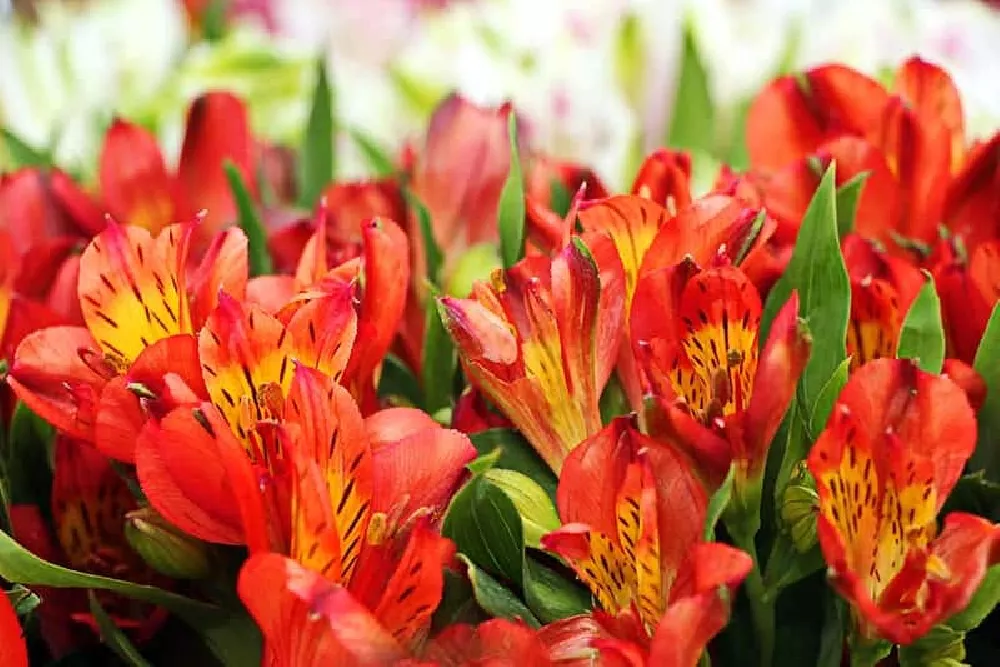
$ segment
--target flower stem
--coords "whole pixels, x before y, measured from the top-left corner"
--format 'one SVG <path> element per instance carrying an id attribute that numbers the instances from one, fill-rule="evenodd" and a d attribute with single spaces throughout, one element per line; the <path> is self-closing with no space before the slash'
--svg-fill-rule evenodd
<path id="1" fill-rule="evenodd" d="M 775 600 L 768 594 L 763 580 L 762 571 L 758 557 L 754 538 L 756 531 L 752 531 L 748 534 L 730 530 L 730 534 L 737 547 L 741 549 L 751 556 L 754 566 L 748 575 L 744 584 L 750 603 L 755 632 L 758 641 L 760 661 L 760 667 L 772 667 L 775 639 Z"/>

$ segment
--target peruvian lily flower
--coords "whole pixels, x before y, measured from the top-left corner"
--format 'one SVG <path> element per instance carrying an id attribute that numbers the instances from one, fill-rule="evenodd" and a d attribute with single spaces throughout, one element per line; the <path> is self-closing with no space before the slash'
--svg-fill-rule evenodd
<path id="1" fill-rule="evenodd" d="M 663 207 L 672 215 L 686 208 L 692 203 L 691 188 L 692 166 L 691 157 L 687 152 L 659 149 L 648 155 L 639 169 L 632 186 L 632 194 L 648 199 Z"/>
<path id="2" fill-rule="evenodd" d="M 650 653 L 657 657 L 648 664 L 694 666 L 709 640 L 727 624 L 729 607 L 719 594 L 719 587 L 736 587 L 752 568 L 750 556 L 727 545 L 701 541 L 707 507 L 707 495 L 686 456 L 669 445 L 636 432 L 628 418 L 618 418 L 574 450 L 565 461 L 557 493 L 557 504 L 564 526 L 542 538 L 542 547 L 563 557 L 592 592 L 600 609 L 593 617 L 603 632 L 596 633 L 591 645 L 603 651 Z"/>
<path id="3" fill-rule="evenodd" d="M 74 438 L 89 441 L 114 459 L 133 461 L 135 435 L 161 392 L 152 392 L 151 384 L 177 401 L 204 393 L 194 334 L 218 299 L 220 288 L 242 297 L 247 272 L 246 239 L 241 231 L 233 228 L 216 237 L 199 267 L 189 274 L 186 270 L 189 244 L 196 222 L 169 226 L 156 237 L 140 227 L 123 227 L 109 220 L 105 229 L 90 242 L 80 259 L 79 301 L 86 327 L 52 327 L 29 334 L 18 347 L 7 382 L 30 408 L 62 432 Z"/>
<path id="4" fill-rule="evenodd" d="M 970 364 L 974 361 L 979 345 L 1000 292 L 1000 241 L 994 240 L 981 243 L 969 253 L 954 237 L 940 241 L 936 248 L 942 251 L 935 261 L 932 272 L 941 301 L 942 314 L 946 336 L 948 355 Z"/>
<path id="5" fill-rule="evenodd" d="M 163 578 L 155 574 L 129 545 L 124 533 L 125 515 L 137 507 L 136 501 L 123 478 L 113 469 L 108 459 L 89 444 L 58 436 L 54 442 L 52 487 L 50 513 L 33 504 L 15 504 L 10 507 L 12 534 L 19 543 L 40 558 L 81 572 L 144 584 L 164 585 Z M 41 633 L 53 654 L 59 656 L 82 644 L 95 643 L 98 639 L 98 626 L 90 614 L 86 593 L 82 590 L 42 588 L 38 590 L 44 600 L 38 609 Z M 167 618 L 164 610 L 105 591 L 97 591 L 98 598 L 117 625 L 139 642 L 151 637 Z M 51 515 L 51 525 L 44 517 Z"/>
<path id="6" fill-rule="evenodd" d="M 224 160 L 230 160 L 237 166 L 249 187 L 254 188 L 252 142 L 247 111 L 243 102 L 229 93 L 209 92 L 195 99 L 188 112 L 186 132 L 176 173 L 169 172 L 154 136 L 145 129 L 117 118 L 108 129 L 100 156 L 99 173 L 100 198 L 104 207 L 115 219 L 156 233 L 178 220 L 190 219 L 203 209 L 207 211 L 205 222 L 192 240 L 199 254 L 217 231 L 235 219 L 236 211 L 223 167 Z"/>
<path id="7" fill-rule="evenodd" d="M 601 429 L 599 396 L 611 373 L 619 342 L 624 306 L 624 283 L 620 274 L 620 264 L 612 251 L 600 267 L 580 240 L 575 238 L 554 259 L 530 257 L 507 271 L 495 273 L 491 285 L 477 282 L 471 299 L 442 298 L 439 302 L 442 317 L 457 347 L 463 365 L 472 381 L 519 429 L 553 470 L 558 473 L 567 454 L 578 444 Z"/>
<path id="8" fill-rule="evenodd" d="M 979 516 L 955 512 L 947 516 L 939 533 L 937 517 L 975 447 L 977 423 L 963 391 L 949 379 L 925 373 L 908 360 L 879 359 L 864 366 L 851 375 L 834 408 L 828 424 L 808 455 L 807 466 L 816 480 L 819 498 L 818 535 L 834 587 L 850 602 L 857 631 L 863 641 L 881 637 L 897 644 L 909 644 L 967 605 L 989 566 L 1000 560 L 1000 528 Z"/>
<path id="9" fill-rule="evenodd" d="M 742 202 L 732 197 L 715 195 L 699 199 L 680 209 L 675 208 L 682 201 L 681 194 L 664 194 L 664 185 L 645 181 L 666 167 L 660 165 L 667 157 L 653 154 L 637 178 L 636 187 L 649 195 L 626 195 L 583 204 L 579 215 L 580 223 L 587 234 L 607 236 L 613 241 L 624 269 L 626 284 L 626 332 L 631 329 L 632 302 L 641 276 L 675 264 L 687 253 L 700 263 L 707 263 L 723 248 L 735 253 L 745 249 L 745 261 L 754 255 L 774 229 L 774 222 L 766 219 L 756 238 L 752 236 L 754 223 L 759 211 L 745 207 Z M 631 347 L 626 345 L 620 349 L 617 369 L 633 408 L 638 411 L 642 406 L 642 390 L 637 363 Z M 672 211 L 655 202 L 651 198 L 662 195 L 674 202 Z"/>
<path id="10" fill-rule="evenodd" d="M 29 667 L 27 649 L 20 624 L 13 607 L 4 593 L 0 589 L 0 664 L 11 667 Z"/>
<path id="11" fill-rule="evenodd" d="M 733 462 L 737 464 L 737 489 L 748 493 L 760 483 L 768 448 L 795 393 L 796 384 L 809 356 L 810 338 L 798 316 L 798 298 L 794 292 L 773 321 L 768 339 L 761 349 L 759 332 L 762 304 L 756 289 L 743 272 L 732 266 L 723 258 L 704 270 L 689 258 L 672 268 L 651 273 L 640 281 L 633 305 L 632 344 L 653 397 L 648 422 L 651 434 L 661 434 L 685 446 L 696 457 L 710 486 L 719 484 Z"/>

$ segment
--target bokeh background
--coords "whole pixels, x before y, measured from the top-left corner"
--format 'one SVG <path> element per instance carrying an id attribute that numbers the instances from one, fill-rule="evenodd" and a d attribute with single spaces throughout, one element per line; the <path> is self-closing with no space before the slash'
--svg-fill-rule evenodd
<path id="1" fill-rule="evenodd" d="M 1000 126 L 1000 9 L 978 0 L 394 0 L 0 0 L 0 121 L 30 146 L 53 151 L 56 160 L 85 178 L 93 172 L 102 132 L 116 113 L 155 129 L 170 156 L 178 151 L 185 107 L 194 96 L 207 89 L 227 87 L 249 101 L 255 131 L 266 140 L 298 146 L 310 99 L 317 56 L 326 59 L 336 88 L 340 177 L 364 176 L 367 166 L 354 137 L 359 133 L 392 152 L 421 130 L 436 102 L 453 88 L 483 105 L 511 99 L 524 118 L 533 145 L 546 152 L 591 164 L 611 186 L 624 186 L 642 150 L 665 143 L 677 105 L 699 96 L 709 138 L 692 148 L 697 171 L 713 173 L 716 159 L 740 165 L 742 113 L 750 96 L 772 76 L 834 59 L 882 77 L 904 58 L 914 53 L 948 67 L 962 94 L 969 129 L 975 138 Z M 704 90 L 677 89 L 683 69 L 704 70 Z M 222 11 L 237 22 L 224 33 L 213 33 L 212 22 Z"/>

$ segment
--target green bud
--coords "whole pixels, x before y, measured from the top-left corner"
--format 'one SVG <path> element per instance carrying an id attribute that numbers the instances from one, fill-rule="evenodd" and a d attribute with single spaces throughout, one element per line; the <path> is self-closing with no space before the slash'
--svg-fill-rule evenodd
<path id="1" fill-rule="evenodd" d="M 153 569 L 161 574 L 176 579 L 201 579 L 210 575 L 211 565 L 208 545 L 200 540 L 184 533 L 170 524 L 151 508 L 146 507 L 130 512 L 126 515 L 125 536 L 132 549 Z"/>
<path id="2" fill-rule="evenodd" d="M 465 251 L 451 268 L 450 273 L 447 278 L 446 291 L 450 296 L 464 298 L 468 296 L 475 282 L 488 280 L 492 272 L 501 266 L 501 261 L 496 245 L 491 243 L 481 243 L 472 246 Z"/>
<path id="3" fill-rule="evenodd" d="M 542 536 L 559 528 L 561 523 L 551 499 L 541 486 L 527 476 L 517 471 L 496 468 L 492 468 L 483 473 L 484 477 L 507 494 L 521 517 L 526 546 L 538 548 Z"/>
<path id="4" fill-rule="evenodd" d="M 800 462 L 796 467 L 782 497 L 780 512 L 785 530 L 789 535 L 798 553 L 806 553 L 817 544 L 816 516 L 819 506 L 819 501 L 815 486 L 815 481 L 805 467 L 804 462 Z"/>

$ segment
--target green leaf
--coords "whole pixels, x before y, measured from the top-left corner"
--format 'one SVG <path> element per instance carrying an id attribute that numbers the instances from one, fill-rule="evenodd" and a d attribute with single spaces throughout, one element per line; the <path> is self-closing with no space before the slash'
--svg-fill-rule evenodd
<path id="1" fill-rule="evenodd" d="M 210 0 L 205 10 L 203 17 L 203 36 L 206 42 L 216 42 L 220 40 L 225 36 L 227 24 L 227 13 L 229 0 Z"/>
<path id="2" fill-rule="evenodd" d="M 476 601 L 487 613 L 496 618 L 502 618 L 510 620 L 522 620 L 532 628 L 540 628 L 541 624 L 528 607 L 509 589 L 504 586 L 464 555 L 459 554 L 458 558 L 466 567 Z"/>
<path id="3" fill-rule="evenodd" d="M 810 419 L 810 433 L 813 438 L 825 428 L 827 421 L 835 403 L 848 379 L 850 364 L 850 358 L 845 358 L 837 367 L 834 372 L 823 386 L 813 407 Z"/>
<path id="4" fill-rule="evenodd" d="M 408 205 L 415 213 L 420 227 L 424 250 L 424 256 L 427 269 L 427 279 L 434 285 L 440 285 L 440 268 L 443 263 L 443 254 L 438 244 L 433 232 L 432 220 L 429 211 L 419 198 L 407 188 L 403 192 Z"/>
<path id="5" fill-rule="evenodd" d="M 693 150 L 698 149 L 711 152 L 715 138 L 715 110 L 711 95 L 707 71 L 699 54 L 692 21 L 689 16 L 684 22 L 682 40 L 680 70 L 666 142 L 671 148 Z"/>
<path id="6" fill-rule="evenodd" d="M 602 424 L 607 425 L 615 418 L 629 413 L 631 409 L 629 402 L 617 373 L 612 375 L 600 396 L 599 405 L 602 420 Z"/>
<path id="7" fill-rule="evenodd" d="M 524 256 L 525 244 L 525 215 L 524 186 L 517 141 L 517 116 L 512 112 L 508 118 L 508 129 L 510 148 L 510 170 L 502 190 L 498 208 L 498 221 L 501 255 L 504 268 L 509 268 L 515 264 Z"/>
<path id="8" fill-rule="evenodd" d="M 224 164 L 226 176 L 237 207 L 239 226 L 246 236 L 248 244 L 249 273 L 251 277 L 267 275 L 273 272 L 272 262 L 267 245 L 267 236 L 263 224 L 237 166 L 227 159 Z"/>
<path id="9" fill-rule="evenodd" d="M 780 495 L 788 479 L 792 469 L 806 454 L 808 443 L 806 435 L 819 401 L 829 386 L 830 378 L 842 370 L 841 366 L 846 358 L 846 336 L 850 311 L 850 283 L 840 248 L 837 230 L 835 163 L 830 164 L 804 216 L 795 248 L 786 270 L 774 286 L 765 306 L 761 327 L 760 340 L 765 342 L 774 319 L 793 291 L 797 291 L 799 299 L 799 317 L 805 320 L 810 330 L 823 333 L 813 338 L 810 357 L 799 381 L 795 402 L 785 417 L 794 428 L 787 428 L 788 438 L 782 451 L 775 489 Z"/>
<path id="10" fill-rule="evenodd" d="M 896 355 L 900 359 L 913 359 L 923 371 L 936 374 L 941 372 L 945 355 L 945 339 L 940 302 L 932 276 L 925 271 L 926 281 L 913 302 L 902 325 Z"/>
<path id="11" fill-rule="evenodd" d="M 513 503 L 521 518 L 525 545 L 538 549 L 542 536 L 559 528 L 561 523 L 552 499 L 540 485 L 523 473 L 508 469 L 498 468 L 494 466 L 482 473 L 484 477 L 503 491 Z M 497 449 L 498 456 L 503 450 Z"/>
<path id="12" fill-rule="evenodd" d="M 489 429 L 470 436 L 470 440 L 480 454 L 489 453 L 500 447 L 501 454 L 495 465 L 500 468 L 513 470 L 523 473 L 540 485 L 551 498 L 555 498 L 558 479 L 519 432 L 509 429 Z"/>
<path id="13" fill-rule="evenodd" d="M 514 505 L 504 492 L 484 478 L 477 476 L 465 485 L 452 499 L 442 524 L 442 535 L 454 541 L 458 551 L 488 573 L 509 580 L 520 590 L 523 585 L 523 553 L 524 541 L 520 517 Z"/>
<path id="14" fill-rule="evenodd" d="M 488 619 L 476 601 L 472 585 L 467 576 L 446 568 L 443 573 L 444 582 L 442 598 L 432 617 L 431 628 L 432 635 L 445 628 L 455 624 L 464 623 L 475 625 Z"/>
<path id="15" fill-rule="evenodd" d="M 911 644 L 904 646 L 900 646 L 898 654 L 900 667 L 945 667 L 949 665 L 961 665 L 966 656 L 964 644 L 965 633 L 953 629 L 947 626 L 936 626 L 928 633 Z"/>
<path id="16" fill-rule="evenodd" d="M 503 452 L 499 447 L 488 453 L 481 454 L 467 464 L 466 468 L 475 475 L 483 475 L 495 467 Z"/>
<path id="17" fill-rule="evenodd" d="M 962 512 L 979 515 L 993 522 L 1000 522 L 1000 485 L 985 478 L 983 470 L 976 473 L 965 475 L 960 478 L 946 500 L 939 515 L 946 516 L 952 512 Z"/>
<path id="18" fill-rule="evenodd" d="M 845 631 L 843 603 L 836 594 L 828 592 L 825 597 L 823 628 L 820 637 L 820 649 L 816 667 L 840 667 L 842 663 Z"/>
<path id="19" fill-rule="evenodd" d="M 313 99 L 305 131 L 304 142 L 300 153 L 299 196 L 299 205 L 305 208 L 311 208 L 319 198 L 323 190 L 334 177 L 336 166 L 335 160 L 334 111 L 335 100 L 333 91 L 330 85 L 325 60 L 321 57 L 317 62 L 317 71 Z"/>
<path id="20" fill-rule="evenodd" d="M 986 398 L 978 414 L 978 440 L 976 450 L 969 462 L 967 469 L 971 471 L 985 471 L 986 478 L 995 482 L 1000 482 L 1000 304 L 996 304 L 994 308 L 982 338 L 974 360 L 974 368 L 984 380 L 987 387 Z"/>
<path id="21" fill-rule="evenodd" d="M 101 639 L 124 663 L 133 667 L 151 667 L 135 646 L 109 616 L 101 605 L 92 589 L 88 594 L 90 610 L 97 624 Z"/>
<path id="22" fill-rule="evenodd" d="M 851 232 L 854 228 L 857 209 L 864 185 L 870 173 L 866 171 L 857 174 L 837 189 L 837 201 L 836 205 L 838 234 L 840 238 Z"/>
<path id="23" fill-rule="evenodd" d="M 571 208 L 573 195 L 558 178 L 552 178 L 550 184 L 550 209 L 561 218 L 565 218 Z"/>
<path id="24" fill-rule="evenodd" d="M 548 623 L 584 613 L 592 608 L 591 594 L 587 589 L 530 556 L 526 556 L 524 563 L 525 598 L 527 605 L 542 623 Z"/>
<path id="25" fill-rule="evenodd" d="M 723 482 L 717 490 L 711 496 L 707 507 L 705 524 L 704 529 L 704 537 L 705 541 L 713 541 L 716 539 L 715 532 L 716 526 L 729 504 L 732 497 L 735 471 L 735 465 L 731 465 L 729 470 Z"/>
<path id="26" fill-rule="evenodd" d="M 52 164 L 52 158 L 48 151 L 40 150 L 30 146 L 6 128 L 0 128 L 0 162 L 0 166 L 8 166 L 10 171 L 28 167 L 46 167 Z"/>
<path id="27" fill-rule="evenodd" d="M 75 571 L 40 559 L 13 540 L 8 534 L 0 532 L 0 577 L 14 583 L 51 587 L 107 590 L 127 597 L 161 606 L 173 613 L 199 633 L 223 664 L 233 666 L 258 663 L 260 659 L 259 634 L 246 615 L 229 613 L 218 607 L 150 586 Z"/>
<path id="28" fill-rule="evenodd" d="M 413 373 L 398 356 L 390 353 L 385 358 L 379 380 L 378 391 L 379 398 L 386 398 L 395 405 L 405 405 L 411 407 L 422 405 L 422 393 L 419 382 Z"/>
<path id="29" fill-rule="evenodd" d="M 947 622 L 948 626 L 957 631 L 968 632 L 978 627 L 1000 602 L 1000 565 L 995 565 L 988 569 L 984 578 L 971 599 L 964 609 L 950 618 Z"/>
<path id="30" fill-rule="evenodd" d="M 371 168 L 374 176 L 381 178 L 392 177 L 397 171 L 396 166 L 388 154 L 367 135 L 357 128 L 351 128 L 348 133 L 356 144 Z"/>
<path id="31" fill-rule="evenodd" d="M 19 584 L 15 584 L 5 593 L 10 604 L 14 609 L 17 616 L 22 617 L 27 615 L 34 611 L 41 602 L 40 597 L 29 589 Z"/>
<path id="32" fill-rule="evenodd" d="M 442 408 L 451 408 L 453 380 L 457 366 L 457 356 L 454 344 L 443 322 L 437 305 L 436 290 L 432 290 L 427 299 L 425 306 L 425 331 L 422 368 L 423 404 L 426 411 L 433 414 Z"/>
<path id="33" fill-rule="evenodd" d="M 2 468 L 5 476 L 3 518 L 6 522 L 8 505 L 34 505 L 40 509 L 45 520 L 50 521 L 52 477 L 51 449 L 55 430 L 22 402 L 18 402 L 12 417 L 5 450 L 0 452 L 4 459 Z"/>

